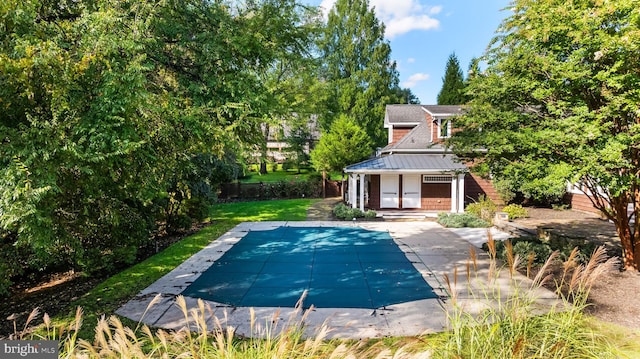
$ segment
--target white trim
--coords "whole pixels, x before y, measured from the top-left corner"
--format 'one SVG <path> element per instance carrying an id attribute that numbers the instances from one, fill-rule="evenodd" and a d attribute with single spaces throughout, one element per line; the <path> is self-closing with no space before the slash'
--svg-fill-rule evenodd
<path id="1" fill-rule="evenodd" d="M 454 177 L 450 175 L 441 175 L 423 174 L 422 177 L 422 183 L 449 183 Z"/>
<path id="2" fill-rule="evenodd" d="M 452 129 L 452 120 L 448 118 L 437 118 L 437 137 L 440 139 L 446 138 L 450 138 L 451 137 Z M 446 136 L 442 136 L 441 130 L 442 128 L 442 124 L 443 120 L 444 120 L 448 121 L 447 128 L 446 127 L 447 132 Z"/>
<path id="3" fill-rule="evenodd" d="M 450 212 L 452 213 L 456 213 L 457 211 L 457 196 L 458 192 L 457 188 L 458 184 L 458 181 L 456 177 L 452 176 L 450 180 L 451 186 L 451 208 Z"/>
<path id="4" fill-rule="evenodd" d="M 365 189 L 365 176 L 364 174 L 360 174 L 359 176 L 360 180 L 360 189 L 359 197 L 360 199 L 359 204 L 359 209 L 364 212 Z"/>
<path id="5" fill-rule="evenodd" d="M 457 210 L 459 214 L 460 213 L 464 212 L 465 187 L 465 175 L 464 173 L 459 173 L 461 174 L 458 174 L 458 206 Z"/>

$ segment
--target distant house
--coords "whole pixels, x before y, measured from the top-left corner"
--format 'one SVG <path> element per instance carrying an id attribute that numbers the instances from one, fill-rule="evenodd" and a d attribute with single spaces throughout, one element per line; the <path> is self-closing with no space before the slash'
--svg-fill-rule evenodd
<path id="1" fill-rule="evenodd" d="M 281 163 L 285 161 L 290 154 L 289 144 L 287 140 L 292 134 L 292 128 L 286 123 L 285 122 L 278 124 L 271 124 L 268 128 L 268 133 L 266 137 L 266 154 L 269 159 L 274 162 Z M 307 125 L 307 129 L 309 136 L 305 149 L 305 153 L 309 154 L 319 140 L 320 136 L 320 131 L 317 116 L 314 115 L 309 118 Z M 253 157 L 258 158 L 262 155 L 258 152 L 255 152 Z M 262 131 L 266 132 L 264 126 Z"/>
<path id="2" fill-rule="evenodd" d="M 462 113 L 462 106 L 422 105 L 404 104 L 387 106 L 384 122 L 384 126 L 388 131 L 388 145 L 380 150 L 374 158 L 347 166 L 344 171 L 349 177 L 347 200 L 354 208 L 379 210 L 394 209 L 433 211 L 463 212 L 466 204 L 484 194 L 496 202 L 500 202 L 499 196 L 489 181 L 470 173 L 469 168 L 443 146 L 443 140 L 451 136 L 455 124 L 453 117 Z"/>

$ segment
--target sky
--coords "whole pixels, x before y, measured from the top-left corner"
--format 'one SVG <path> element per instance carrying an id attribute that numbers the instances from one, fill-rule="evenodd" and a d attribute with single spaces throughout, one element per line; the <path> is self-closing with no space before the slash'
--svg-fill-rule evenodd
<path id="1" fill-rule="evenodd" d="M 458 59 L 462 70 L 465 76 L 472 58 L 482 56 L 503 19 L 509 16 L 509 12 L 503 9 L 509 5 L 510 0 L 369 0 L 370 5 L 374 7 L 378 19 L 384 23 L 386 28 L 385 35 L 392 48 L 392 60 L 396 61 L 400 77 L 400 85 L 404 88 L 410 88 L 423 104 L 436 104 L 437 95 L 441 88 L 448 56 L 454 53 Z M 322 6 L 326 15 L 336 0 L 302 0 L 310 5 Z"/>

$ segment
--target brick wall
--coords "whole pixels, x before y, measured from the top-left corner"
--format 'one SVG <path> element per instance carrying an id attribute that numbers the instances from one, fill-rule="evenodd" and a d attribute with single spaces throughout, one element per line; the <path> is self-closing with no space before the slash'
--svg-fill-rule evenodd
<path id="1" fill-rule="evenodd" d="M 496 190 L 493 186 L 490 180 L 482 178 L 480 176 L 470 173 L 465 176 L 465 203 L 469 203 L 475 201 L 477 201 L 480 195 L 484 195 L 489 198 L 495 203 L 499 205 L 505 204 L 501 198 Z"/>
<path id="2" fill-rule="evenodd" d="M 449 212 L 451 209 L 451 183 L 422 183 L 421 190 L 421 209 L 432 211 L 444 211 Z"/>
<path id="3" fill-rule="evenodd" d="M 571 193 L 571 208 L 575 210 L 593 213 L 600 214 L 600 211 L 593 207 L 591 202 L 585 194 L 577 193 Z"/>
<path id="4" fill-rule="evenodd" d="M 400 140 L 410 132 L 413 128 L 414 127 L 394 127 L 393 130 L 393 136 L 391 144 L 393 144 L 399 141 Z"/>

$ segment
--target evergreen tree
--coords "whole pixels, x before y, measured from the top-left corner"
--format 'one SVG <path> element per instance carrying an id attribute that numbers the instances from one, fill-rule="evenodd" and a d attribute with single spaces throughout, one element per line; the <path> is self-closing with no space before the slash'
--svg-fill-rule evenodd
<path id="1" fill-rule="evenodd" d="M 464 94 L 464 79 L 462 70 L 460 68 L 459 62 L 454 52 L 448 58 L 445 72 L 445 76 L 443 79 L 443 86 L 437 97 L 437 105 L 456 105 L 465 103 L 466 101 Z"/>
<path id="2" fill-rule="evenodd" d="M 404 88 L 396 87 L 394 90 L 396 98 L 397 99 L 393 102 L 395 103 L 402 104 L 420 104 L 420 101 L 418 97 L 412 92 L 410 88 Z"/>
<path id="3" fill-rule="evenodd" d="M 385 105 L 395 101 L 394 89 L 398 86 L 398 76 L 395 63 L 390 60 L 391 49 L 388 41 L 384 41 L 384 25 L 379 22 L 367 0 L 338 0 L 329 14 L 327 27 L 320 45 L 325 62 L 325 73 L 323 77 L 327 83 L 327 106 L 328 114 L 323 118 L 322 127 L 327 130 L 333 121 L 341 115 L 346 115 L 356 120 L 371 138 L 374 145 L 383 145 L 387 139 L 383 126 Z"/>

